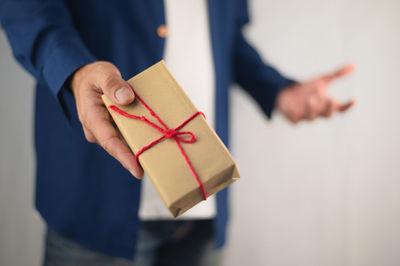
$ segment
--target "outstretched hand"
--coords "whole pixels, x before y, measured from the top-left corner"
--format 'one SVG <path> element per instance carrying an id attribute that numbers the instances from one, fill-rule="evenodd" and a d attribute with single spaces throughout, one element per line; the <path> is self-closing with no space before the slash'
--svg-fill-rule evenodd
<path id="1" fill-rule="evenodd" d="M 104 93 L 113 102 L 120 105 L 125 105 L 129 104 L 134 100 L 135 96 L 128 83 L 122 79 L 120 72 L 114 65 L 108 62 L 101 62 L 101 61 L 86 65 L 77 70 L 73 76 L 71 82 L 71 86 L 76 102 L 79 119 L 82 125 L 85 136 L 88 141 L 93 143 L 96 142 L 123 165 L 134 177 L 141 178 L 143 175 L 143 170 L 137 163 L 133 154 L 125 142 L 120 137 L 119 131 L 115 127 L 109 114 L 101 98 Z"/>
<path id="2" fill-rule="evenodd" d="M 313 120 L 319 117 L 330 117 L 337 112 L 344 112 L 353 106 L 356 103 L 354 99 L 344 103 L 340 103 L 335 99 L 328 96 L 326 91 L 328 86 L 332 81 L 343 77 L 351 73 L 355 70 L 355 66 L 353 64 L 349 64 L 330 74 L 325 75 L 308 82 L 300 83 L 295 84 L 282 90 L 277 97 L 276 106 L 279 111 L 288 119 L 295 124 L 301 120 Z"/>

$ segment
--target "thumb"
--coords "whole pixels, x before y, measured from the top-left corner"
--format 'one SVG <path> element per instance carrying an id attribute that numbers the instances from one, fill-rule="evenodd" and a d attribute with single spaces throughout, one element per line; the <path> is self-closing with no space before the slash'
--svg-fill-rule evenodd
<path id="1" fill-rule="evenodd" d="M 103 86 L 102 87 L 104 94 L 113 102 L 120 105 L 125 105 L 129 104 L 134 101 L 135 96 L 133 91 L 131 88 L 130 84 L 124 80 L 123 80 L 121 76 L 117 74 L 111 74 L 106 80 Z"/>

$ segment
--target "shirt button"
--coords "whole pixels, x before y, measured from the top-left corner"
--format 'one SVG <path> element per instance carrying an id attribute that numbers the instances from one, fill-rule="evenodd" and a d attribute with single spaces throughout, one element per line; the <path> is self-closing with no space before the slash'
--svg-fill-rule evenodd
<path id="1" fill-rule="evenodd" d="M 161 25 L 157 28 L 157 33 L 160 38 L 166 38 L 168 34 L 168 29 L 166 25 L 163 24 Z"/>

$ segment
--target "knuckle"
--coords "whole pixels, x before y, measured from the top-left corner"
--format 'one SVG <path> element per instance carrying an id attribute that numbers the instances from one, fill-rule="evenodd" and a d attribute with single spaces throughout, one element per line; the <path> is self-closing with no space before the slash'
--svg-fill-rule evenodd
<path id="1" fill-rule="evenodd" d="M 92 134 L 88 133 L 85 131 L 85 137 L 88 142 L 92 143 L 96 143 L 96 139 L 94 138 Z"/>
<path id="2" fill-rule="evenodd" d="M 79 121 L 83 124 L 85 124 L 86 120 L 86 117 L 83 111 L 78 111 L 78 117 Z"/>
<path id="3" fill-rule="evenodd" d="M 103 89 L 106 91 L 111 92 L 112 92 L 118 88 L 122 85 L 122 77 L 121 79 L 118 75 L 112 74 L 105 79 L 105 85 Z"/>
<path id="4" fill-rule="evenodd" d="M 83 125 L 83 127 L 82 125 L 83 129 L 84 135 L 87 141 L 91 143 L 95 143 L 96 141 L 96 139 L 92 133 Z"/>
<path id="5" fill-rule="evenodd" d="M 80 121 L 84 126 L 88 127 L 89 125 L 88 117 L 87 113 L 88 112 L 83 110 L 78 113 L 78 117 Z"/>
<path id="6" fill-rule="evenodd" d="M 86 136 L 87 141 L 91 143 L 96 143 L 96 139 L 95 138 L 90 136 Z"/>
<path id="7" fill-rule="evenodd" d="M 83 123 L 84 125 L 84 120 L 82 115 L 78 110 L 78 118 L 82 125 Z"/>
<path id="8" fill-rule="evenodd" d="M 294 123 L 298 123 L 301 119 L 301 118 L 300 114 L 296 113 L 295 112 L 291 118 L 291 121 Z"/>
<path id="9" fill-rule="evenodd" d="M 287 118 L 292 122 L 294 122 L 295 121 L 297 116 L 295 112 L 291 111 L 289 111 L 286 115 Z"/>
<path id="10" fill-rule="evenodd" d="M 314 120 L 316 116 L 315 113 L 311 113 L 307 115 L 307 120 L 313 121 Z"/>
<path id="11" fill-rule="evenodd" d="M 110 69 L 114 67 L 115 66 L 111 63 L 106 61 L 98 61 L 94 66 L 94 68 L 98 71 L 104 72 L 109 70 Z"/>
<path id="12" fill-rule="evenodd" d="M 329 117 L 329 112 L 327 111 L 323 111 L 325 112 L 320 113 L 320 116 L 325 117 Z"/>
<path id="13" fill-rule="evenodd" d="M 116 82 L 117 84 L 117 79 L 115 75 L 111 74 L 107 76 L 105 80 L 105 83 L 106 87 L 110 87 L 115 86 Z"/>
<path id="14" fill-rule="evenodd" d="M 306 107 L 308 110 L 312 110 L 314 106 L 313 100 L 310 99 L 312 98 L 308 99 L 306 103 Z"/>

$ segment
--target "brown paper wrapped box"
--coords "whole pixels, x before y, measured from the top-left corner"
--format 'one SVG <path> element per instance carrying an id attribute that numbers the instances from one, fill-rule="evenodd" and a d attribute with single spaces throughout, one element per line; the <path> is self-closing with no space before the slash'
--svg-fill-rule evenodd
<path id="1" fill-rule="evenodd" d="M 196 179 L 178 146 L 174 138 L 165 138 L 139 155 L 139 161 L 167 207 L 173 216 L 177 217 L 204 199 L 203 194 Z M 196 173 L 204 186 L 207 196 L 214 194 L 227 186 L 239 178 L 239 173 L 234 160 L 223 143 L 201 115 L 198 115 L 176 132 L 192 132 L 196 138 L 193 143 L 180 143 Z M 140 97 L 169 128 L 174 129 L 198 111 L 194 105 L 167 69 L 164 62 L 160 61 L 128 81 L 134 89 L 135 93 Z M 122 135 L 135 154 L 146 145 L 163 136 L 161 132 L 142 121 L 124 116 L 109 107 L 114 104 L 103 94 L 103 100 Z M 150 114 L 137 96 L 133 103 L 127 106 L 116 106 L 121 110 L 131 115 L 142 116 L 161 127 L 160 123 Z M 184 140 L 189 136 L 178 135 Z"/>

